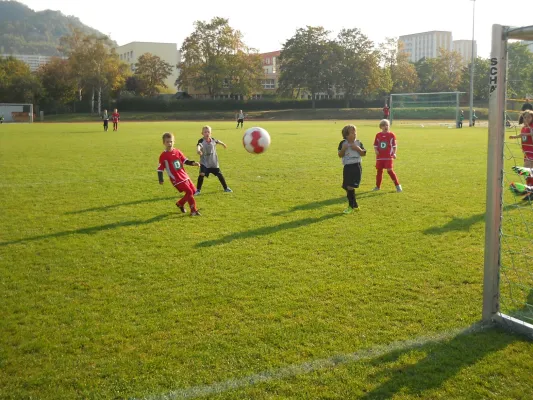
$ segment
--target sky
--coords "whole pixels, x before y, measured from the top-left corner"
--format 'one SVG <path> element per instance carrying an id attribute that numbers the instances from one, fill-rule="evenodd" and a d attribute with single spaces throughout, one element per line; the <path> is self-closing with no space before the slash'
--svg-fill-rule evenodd
<path id="1" fill-rule="evenodd" d="M 37 12 L 47 9 L 60 11 L 64 14 L 78 17 L 83 23 L 108 35 L 120 45 L 135 41 L 177 43 L 177 48 L 181 47 L 183 40 L 194 31 L 194 21 L 208 21 L 215 17 L 227 18 L 231 27 L 242 32 L 245 44 L 262 52 L 280 50 L 285 42 L 294 35 L 297 29 L 308 26 L 322 26 L 334 36 L 343 28 L 357 28 L 377 45 L 384 42 L 386 38 L 435 30 L 452 31 L 453 40 L 468 40 L 472 38 L 473 12 L 475 8 L 474 36 L 478 46 L 478 55 L 487 59 L 490 54 L 492 25 L 525 26 L 533 24 L 533 20 L 527 2 L 516 0 L 450 0 L 443 1 L 429 0 L 359 0 L 315 1 L 315 7 L 312 0 L 270 0 L 266 1 L 206 0 L 191 1 L 177 0 L 153 0 L 136 2 L 129 0 L 18 0 Z"/>

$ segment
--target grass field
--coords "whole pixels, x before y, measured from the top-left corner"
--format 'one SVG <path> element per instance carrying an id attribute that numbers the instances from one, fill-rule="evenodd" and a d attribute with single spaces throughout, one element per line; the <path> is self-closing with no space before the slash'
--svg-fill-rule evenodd
<path id="1" fill-rule="evenodd" d="M 258 156 L 246 153 L 241 144 L 242 130 L 236 130 L 233 122 L 212 122 L 213 135 L 229 145 L 218 150 L 222 170 L 234 193 L 224 193 L 215 177 L 208 178 L 197 201 L 203 217 L 192 218 L 178 213 L 174 203 L 179 196 L 168 180 L 160 187 L 155 173 L 164 130 L 176 133 L 176 145 L 193 160 L 202 122 L 122 122 L 118 132 L 102 132 L 99 123 L 0 125 L 0 399 L 208 398 L 213 399 L 533 399 L 533 342 L 498 329 L 481 329 L 485 196 L 487 128 L 449 129 L 435 125 L 406 124 L 393 127 L 400 143 L 395 168 L 405 192 L 398 194 L 386 173 L 381 192 L 370 192 L 375 185 L 374 155 L 365 158 L 362 186 L 357 192 L 361 213 L 342 215 L 347 203 L 341 184 L 342 166 L 336 154 L 343 121 L 261 122 L 273 137 L 269 152 Z M 358 137 L 370 150 L 377 129 L 377 121 L 357 121 Z M 196 182 L 197 168 L 188 167 L 189 174 Z"/>

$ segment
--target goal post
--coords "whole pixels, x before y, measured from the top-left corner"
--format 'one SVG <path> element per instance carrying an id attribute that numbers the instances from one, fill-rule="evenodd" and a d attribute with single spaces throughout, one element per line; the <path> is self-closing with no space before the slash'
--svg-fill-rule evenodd
<path id="1" fill-rule="evenodd" d="M 531 184 L 532 178 L 516 173 L 516 168 L 523 168 L 525 163 L 520 142 L 520 130 L 518 126 L 516 135 L 506 134 L 506 118 L 508 63 L 508 41 L 513 39 L 524 40 L 533 40 L 533 26 L 523 27 L 512 27 L 493 24 L 489 79 L 489 116 L 487 170 L 483 293 L 482 319 L 484 323 L 497 323 L 533 338 L 533 232 L 529 229 L 533 222 L 533 199 L 526 190 L 519 193 L 513 193 L 506 188 L 515 188 L 517 183 L 526 187 Z"/>
<path id="2" fill-rule="evenodd" d="M 3 117 L 3 122 L 12 123 L 12 122 L 27 123 L 32 123 L 34 118 L 34 111 L 33 104 L 21 103 L 0 103 L 0 117 Z"/>
<path id="3" fill-rule="evenodd" d="M 415 120 L 419 119 L 432 120 L 438 120 L 443 124 L 450 126 L 457 127 L 460 114 L 460 96 L 466 92 L 453 91 L 455 92 L 406 93 L 391 94 L 389 99 L 390 117 L 391 125 L 393 121 L 406 120 Z"/>

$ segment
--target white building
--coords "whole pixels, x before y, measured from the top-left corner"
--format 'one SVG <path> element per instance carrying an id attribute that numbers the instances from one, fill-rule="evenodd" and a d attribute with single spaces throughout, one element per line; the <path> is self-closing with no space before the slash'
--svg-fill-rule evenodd
<path id="1" fill-rule="evenodd" d="M 415 62 L 423 58 L 437 58 L 440 48 L 443 48 L 449 51 L 452 47 L 452 33 L 447 31 L 429 31 L 431 32 L 426 32 L 400 36 L 398 41 L 403 44 L 402 52 L 409 54 L 409 59 L 411 62 Z"/>
<path id="2" fill-rule="evenodd" d="M 165 84 L 170 88 L 176 88 L 175 82 L 179 76 L 179 70 L 177 66 L 181 60 L 181 56 L 176 43 L 164 43 L 142 42 L 131 42 L 115 49 L 120 59 L 130 65 L 131 70 L 134 71 L 135 67 L 134 67 L 140 56 L 146 53 L 150 53 L 161 58 L 164 61 L 170 64 L 173 68 L 172 74 L 165 80 Z"/>
<path id="3" fill-rule="evenodd" d="M 40 66 L 48 63 L 54 57 L 52 56 L 33 55 L 11 54 L 0 54 L 1 57 L 13 57 L 18 60 L 22 61 L 27 64 L 32 72 L 36 71 Z M 66 57 L 57 57 L 59 58 L 66 59 Z"/>
<path id="4" fill-rule="evenodd" d="M 468 40 L 453 40 L 453 50 L 459 53 L 465 65 L 470 63 L 472 59 L 472 42 L 474 49 L 474 58 L 478 57 L 477 56 L 477 45 L 476 41 Z"/>

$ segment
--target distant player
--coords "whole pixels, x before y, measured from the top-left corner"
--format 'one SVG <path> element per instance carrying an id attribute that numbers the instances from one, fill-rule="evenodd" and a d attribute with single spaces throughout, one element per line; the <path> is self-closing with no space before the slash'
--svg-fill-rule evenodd
<path id="1" fill-rule="evenodd" d="M 197 146 L 197 153 L 200 157 L 200 172 L 198 177 L 196 195 L 200 194 L 203 184 L 204 178 L 208 178 L 210 174 L 217 176 L 223 188 L 224 192 L 233 192 L 228 186 L 222 173 L 219 167 L 218 157 L 216 147 L 219 144 L 226 149 L 227 145 L 221 141 L 211 137 L 212 131 L 210 126 L 204 126 L 202 129 L 202 134 L 203 138 L 199 139 Z"/>
<path id="2" fill-rule="evenodd" d="M 533 111 L 529 110 L 525 110 L 521 115 L 523 122 L 523 126 L 520 135 L 513 135 L 509 136 L 509 139 L 521 139 L 521 143 L 522 151 L 524 155 L 524 167 L 530 169 L 528 168 L 533 168 Z M 533 177 L 527 176 L 526 181 L 527 186 L 533 186 Z M 522 199 L 525 201 L 533 201 L 533 196 L 529 193 Z"/>
<path id="3" fill-rule="evenodd" d="M 395 184 L 397 192 L 402 192 L 402 187 L 393 169 L 393 160 L 396 159 L 397 147 L 396 137 L 394 133 L 390 131 L 390 123 L 386 118 L 380 121 L 379 127 L 382 129 L 376 135 L 374 143 L 374 148 L 376 155 L 376 168 L 377 172 L 376 177 L 376 186 L 372 191 L 376 191 L 380 190 L 383 176 L 383 170 L 386 169 L 389 175 Z"/>
<path id="4" fill-rule="evenodd" d="M 463 110 L 461 110 L 459 116 L 459 118 L 457 122 L 457 128 L 462 128 L 463 126 L 464 114 Z"/>
<path id="5" fill-rule="evenodd" d="M 356 198 L 355 189 L 359 187 L 362 175 L 362 170 L 361 157 L 366 156 L 366 151 L 362 143 L 357 138 L 356 126 L 352 125 L 346 125 L 341 131 L 343 138 L 338 147 L 338 155 L 342 160 L 343 166 L 343 179 L 342 188 L 346 190 L 348 201 L 348 207 L 343 212 L 347 214 L 360 210 Z"/>
<path id="6" fill-rule="evenodd" d="M 114 111 L 112 115 L 113 129 L 113 131 L 118 131 L 118 123 L 120 119 L 120 114 L 119 114 L 117 109 L 114 109 Z"/>
<path id="7" fill-rule="evenodd" d="M 184 168 L 184 165 L 200 166 L 198 162 L 188 160 L 186 156 L 178 149 L 174 149 L 174 137 L 173 133 L 165 132 L 162 137 L 165 150 L 159 157 L 159 165 L 157 169 L 159 183 L 163 185 L 163 171 L 166 170 L 170 180 L 175 188 L 181 193 L 184 192 L 184 196 L 175 204 L 183 214 L 186 212 L 185 207 L 185 203 L 189 204 L 191 216 L 199 216 L 199 214 L 194 196 L 196 189 Z"/>
<path id="8" fill-rule="evenodd" d="M 105 109 L 102 116 L 103 122 L 104 131 L 108 131 L 108 127 L 109 117 L 107 110 Z"/>
<path id="9" fill-rule="evenodd" d="M 383 109 L 383 118 L 388 120 L 390 116 L 390 109 L 387 103 L 385 103 L 385 105 Z"/>
<path id="10" fill-rule="evenodd" d="M 473 110 L 472 117 L 472 126 L 475 126 L 476 120 L 478 119 L 476 114 L 475 111 L 476 110 Z"/>
<path id="11" fill-rule="evenodd" d="M 237 127 L 235 128 L 239 128 L 239 123 L 242 129 L 243 128 L 243 124 L 245 116 L 242 110 L 239 110 L 238 114 L 237 112 Z"/>
<path id="12" fill-rule="evenodd" d="M 0 124 L 3 124 L 4 120 L 4 116 L 2 115 L 0 115 Z"/>
<path id="13" fill-rule="evenodd" d="M 530 99 L 526 98 L 525 102 L 522 106 L 521 111 L 523 112 L 527 110 L 533 110 L 533 106 L 530 102 Z M 519 124 L 523 124 L 523 120 L 522 113 L 519 118 Z"/>

